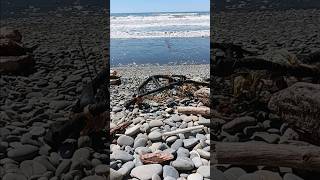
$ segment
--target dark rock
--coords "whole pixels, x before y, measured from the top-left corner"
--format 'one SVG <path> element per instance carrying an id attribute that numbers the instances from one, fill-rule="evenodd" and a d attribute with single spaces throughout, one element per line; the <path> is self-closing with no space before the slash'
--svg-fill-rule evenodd
<path id="1" fill-rule="evenodd" d="M 39 148 L 36 147 L 31 145 L 22 145 L 22 146 L 16 149 L 9 150 L 7 154 L 9 158 L 10 158 L 16 161 L 20 161 L 32 159 L 37 156 Z"/>

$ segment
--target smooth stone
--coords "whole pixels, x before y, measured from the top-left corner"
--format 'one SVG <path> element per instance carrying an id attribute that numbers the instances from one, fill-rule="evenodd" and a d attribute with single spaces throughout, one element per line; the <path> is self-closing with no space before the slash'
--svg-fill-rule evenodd
<path id="1" fill-rule="evenodd" d="M 148 123 L 143 123 L 145 124 L 141 125 L 140 130 L 142 132 L 147 132 L 150 128 L 150 127 Z"/>
<path id="2" fill-rule="evenodd" d="M 198 139 L 194 138 L 189 138 L 191 139 L 185 139 L 183 140 L 184 146 L 184 147 L 190 149 L 188 148 L 192 148 L 198 143 Z"/>
<path id="3" fill-rule="evenodd" d="M 67 172 L 68 172 L 69 169 L 71 165 L 71 160 L 69 159 L 63 159 L 62 161 L 57 168 L 55 174 L 55 176 L 60 177 L 61 174 Z"/>
<path id="4" fill-rule="evenodd" d="M 141 180 L 147 180 L 151 179 L 154 174 L 156 174 L 160 175 L 162 172 L 162 166 L 159 164 L 151 164 L 149 165 L 144 165 L 133 168 L 130 175 L 133 177 L 135 177 Z"/>
<path id="5" fill-rule="evenodd" d="M 209 161 L 210 157 L 210 152 L 206 151 L 202 149 L 197 149 L 198 154 L 199 152 L 200 157 L 205 158 L 203 159 L 208 159 Z"/>
<path id="6" fill-rule="evenodd" d="M 253 173 L 257 175 L 258 175 L 259 179 L 272 180 L 282 180 L 281 176 L 277 173 L 271 171 L 265 170 L 259 170 Z"/>
<path id="7" fill-rule="evenodd" d="M 286 173 L 283 178 L 283 180 L 304 180 L 304 179 L 298 176 L 291 173 Z"/>
<path id="8" fill-rule="evenodd" d="M 52 152 L 51 154 L 50 152 L 50 157 L 48 157 L 49 160 L 55 167 L 59 165 L 60 164 L 60 160 L 62 159 L 60 155 L 58 153 L 54 152 Z"/>
<path id="9" fill-rule="evenodd" d="M 204 178 L 210 178 L 210 166 L 201 166 L 197 169 L 197 173 L 201 174 Z"/>
<path id="10" fill-rule="evenodd" d="M 132 137 L 125 135 L 121 135 L 117 140 L 117 144 L 121 146 L 132 146 L 134 142 L 134 139 Z"/>
<path id="11" fill-rule="evenodd" d="M 124 162 L 130 161 L 134 159 L 134 157 L 128 153 L 124 151 L 120 150 L 118 150 L 114 151 L 110 156 L 110 159 L 113 160 L 120 160 Z"/>
<path id="12" fill-rule="evenodd" d="M 6 128 L 0 128 L 0 137 L 4 137 L 3 138 L 9 135 L 10 135 L 10 130 Z"/>
<path id="13" fill-rule="evenodd" d="M 139 154 L 140 155 L 147 154 L 145 153 L 150 153 L 153 151 L 148 147 L 138 147 L 135 149 L 135 153 Z"/>
<path id="14" fill-rule="evenodd" d="M 147 141 L 149 141 L 145 138 L 140 138 L 136 140 L 135 139 L 134 146 L 133 146 L 135 150 L 137 147 L 145 147 L 147 145 Z"/>
<path id="15" fill-rule="evenodd" d="M 190 122 L 193 121 L 192 117 L 184 115 L 179 116 L 181 117 L 182 121 L 186 122 Z"/>
<path id="16" fill-rule="evenodd" d="M 177 178 L 172 177 L 168 176 L 163 179 L 164 180 L 177 180 Z M 185 180 L 184 178 L 183 180 Z M 178 179 L 179 179 L 179 178 L 178 177 Z"/>
<path id="17" fill-rule="evenodd" d="M 103 163 L 98 159 L 95 159 L 95 158 L 91 160 L 91 163 L 93 167 L 95 167 Z"/>
<path id="18" fill-rule="evenodd" d="M 112 110 L 114 112 L 118 112 L 122 111 L 122 108 L 120 107 L 113 107 Z"/>
<path id="19" fill-rule="evenodd" d="M 210 167 L 210 173 L 212 173 L 211 177 L 214 177 L 218 180 L 228 180 L 225 176 L 223 172 L 215 167 Z"/>
<path id="20" fill-rule="evenodd" d="M 30 160 L 25 160 L 27 161 L 23 161 L 20 165 L 20 168 L 24 175 L 29 178 L 34 175 L 40 175 L 46 172 L 47 170 L 47 168 L 43 166 L 43 165 L 36 161 Z"/>
<path id="21" fill-rule="evenodd" d="M 225 171 L 224 172 L 225 177 L 229 178 L 227 179 L 230 180 L 236 180 L 243 175 L 246 174 L 246 173 L 247 172 L 242 169 L 237 167 L 233 167 L 233 168 L 228 169 Z"/>
<path id="22" fill-rule="evenodd" d="M 41 127 L 33 127 L 29 133 L 33 136 L 37 137 L 42 136 L 45 132 L 45 128 Z"/>
<path id="23" fill-rule="evenodd" d="M 2 179 L 3 180 L 27 180 L 27 176 L 26 178 L 23 174 L 13 173 L 8 173 L 4 175 Z"/>
<path id="24" fill-rule="evenodd" d="M 182 147 L 180 147 L 177 151 L 177 157 L 189 157 L 190 155 L 190 154 L 189 150 Z"/>
<path id="25" fill-rule="evenodd" d="M 70 105 L 72 103 L 68 101 L 51 101 L 51 102 L 49 106 L 50 108 L 56 110 L 56 111 L 64 109 Z"/>
<path id="26" fill-rule="evenodd" d="M 163 176 L 164 178 L 168 176 L 172 177 L 176 179 L 179 177 L 179 173 L 174 167 L 169 165 L 165 165 L 163 168 Z"/>
<path id="27" fill-rule="evenodd" d="M 200 157 L 195 157 L 193 158 L 192 159 L 192 160 L 196 168 L 198 168 L 202 166 L 203 165 L 202 161 Z"/>
<path id="28" fill-rule="evenodd" d="M 237 180 L 260 180 L 260 176 L 256 174 L 251 173 L 249 174 L 245 174 L 239 177 Z M 268 179 L 264 179 L 262 180 L 266 180 Z M 227 178 L 226 180 L 228 180 Z M 270 178 L 269 180 L 271 180 Z"/>
<path id="29" fill-rule="evenodd" d="M 72 161 L 79 161 L 85 159 L 89 159 L 90 155 L 90 150 L 87 148 L 79 148 L 81 149 L 77 149 L 74 153 L 72 157 Z"/>
<path id="30" fill-rule="evenodd" d="M 151 179 L 154 180 L 161 180 L 161 178 L 158 174 L 154 174 Z"/>
<path id="31" fill-rule="evenodd" d="M 171 136 L 167 138 L 166 141 L 168 143 L 172 143 L 176 141 L 177 140 L 177 136 Z"/>
<path id="32" fill-rule="evenodd" d="M 183 140 L 181 139 L 177 139 L 171 146 L 171 148 L 177 150 L 181 147 L 183 146 Z"/>
<path id="33" fill-rule="evenodd" d="M 178 157 L 176 160 L 171 162 L 171 167 L 172 165 L 175 169 L 185 171 L 192 170 L 194 168 L 194 164 L 193 164 L 192 160 L 186 157 Z"/>
<path id="34" fill-rule="evenodd" d="M 78 139 L 78 143 L 77 141 L 78 145 L 78 148 L 89 147 L 91 147 L 91 140 L 89 136 L 80 136 Z"/>
<path id="35" fill-rule="evenodd" d="M 16 161 L 20 161 L 32 159 L 36 156 L 37 156 L 39 149 L 38 147 L 30 145 L 23 145 L 18 148 L 14 149 L 8 151 L 7 156 L 12 159 Z"/>
<path id="36" fill-rule="evenodd" d="M 45 167 L 46 167 L 47 170 L 55 172 L 56 170 L 56 169 L 50 162 L 46 156 L 39 156 L 35 158 L 34 157 L 34 161 L 36 161 L 43 165 Z"/>
<path id="37" fill-rule="evenodd" d="M 131 136 L 131 137 L 137 134 L 140 130 L 141 125 L 139 124 L 138 124 L 134 126 L 129 128 L 125 131 L 125 135 Z"/>
<path id="38" fill-rule="evenodd" d="M 7 142 L 0 142 L 0 152 L 4 153 L 5 151 L 6 153 L 6 150 L 8 147 L 9 146 Z"/>
<path id="39" fill-rule="evenodd" d="M 156 141 L 161 140 L 162 136 L 162 134 L 160 132 L 156 131 L 151 131 L 153 132 L 149 133 L 148 138 L 152 141 Z"/>
<path id="40" fill-rule="evenodd" d="M 132 161 L 128 161 L 130 162 L 127 162 L 124 164 L 122 166 L 117 172 L 123 175 L 123 176 L 127 176 L 130 172 L 135 166 L 135 163 Z"/>
<path id="41" fill-rule="evenodd" d="M 88 176 L 82 179 L 83 180 L 105 180 L 105 177 L 100 176 L 96 175 L 90 175 L 92 176 Z"/>
<path id="42" fill-rule="evenodd" d="M 123 175 L 115 170 L 111 168 L 110 169 L 110 180 L 122 180 L 123 179 Z"/>
<path id="43" fill-rule="evenodd" d="M 146 121 L 145 120 L 143 117 L 142 117 L 138 117 L 134 119 L 131 121 L 135 124 L 141 123 Z"/>
<path id="44" fill-rule="evenodd" d="M 163 122 L 160 120 L 153 120 L 149 122 L 149 124 L 150 128 L 157 127 L 159 127 L 163 125 Z"/>
<path id="45" fill-rule="evenodd" d="M 209 121 L 211 120 L 203 117 L 199 117 L 198 125 L 199 123 L 199 125 L 210 126 L 211 121 Z"/>
<path id="46" fill-rule="evenodd" d="M 200 133 L 196 134 L 196 139 L 201 140 L 205 140 L 203 141 L 207 140 L 207 137 L 203 134 L 198 134 Z"/>
<path id="47" fill-rule="evenodd" d="M 190 174 L 187 178 L 187 180 L 203 180 L 203 176 L 201 174 L 197 173 L 192 173 L 194 174 Z"/>
<path id="48" fill-rule="evenodd" d="M 170 119 L 175 122 L 182 121 L 182 120 L 181 116 L 180 116 L 176 114 L 175 114 L 173 115 L 172 115 Z"/>
<path id="49" fill-rule="evenodd" d="M 106 165 L 102 164 L 97 166 L 94 168 L 94 170 L 97 175 L 102 175 L 100 176 L 105 175 L 109 172 L 109 167 Z"/>

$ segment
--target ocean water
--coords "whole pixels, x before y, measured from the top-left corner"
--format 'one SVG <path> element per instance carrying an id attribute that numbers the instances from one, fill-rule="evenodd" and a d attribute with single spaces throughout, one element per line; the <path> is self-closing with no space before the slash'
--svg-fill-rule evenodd
<path id="1" fill-rule="evenodd" d="M 210 60 L 210 12 L 187 12 L 185 13 L 150 13 L 120 14 L 111 14 L 110 24 L 111 32 L 110 57 L 111 55 L 111 66 L 134 64 L 207 64 Z"/>

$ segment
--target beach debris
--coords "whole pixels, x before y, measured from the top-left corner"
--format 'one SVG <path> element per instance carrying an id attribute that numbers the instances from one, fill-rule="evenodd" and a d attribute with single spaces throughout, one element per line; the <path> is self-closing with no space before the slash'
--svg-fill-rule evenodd
<path id="1" fill-rule="evenodd" d="M 38 46 L 38 45 L 28 48 L 30 47 L 25 47 L 21 42 L 22 38 L 21 33 L 17 30 L 13 30 L 9 28 L 5 27 L 0 29 L 0 73 L 3 74 L 13 73 L 14 74 L 22 74 L 31 72 L 35 65 L 35 60 L 33 57 L 32 53 Z"/>
<path id="2" fill-rule="evenodd" d="M 181 86 L 185 84 L 192 84 L 198 86 L 209 86 L 209 83 L 196 81 L 189 79 L 186 78 L 186 76 L 180 75 L 153 75 L 148 78 L 137 88 L 136 92 L 131 100 L 126 101 L 124 106 L 127 108 L 134 104 L 141 104 L 142 102 L 142 98 L 145 96 L 161 92 L 165 90 L 172 89 L 178 86 Z"/>
<path id="3" fill-rule="evenodd" d="M 121 77 L 117 75 L 118 73 L 118 72 L 114 70 L 110 70 L 110 85 L 120 85 L 121 83 L 121 78 L 120 80 Z"/>
<path id="4" fill-rule="evenodd" d="M 206 117 L 210 117 L 210 108 L 208 107 L 198 107 L 184 106 L 186 107 L 181 106 L 177 108 L 178 113 L 186 114 L 201 115 Z"/>
<path id="5" fill-rule="evenodd" d="M 319 121 L 320 113 L 320 84 L 315 84 L 302 82 L 298 82 L 288 88 L 273 94 L 270 100 L 268 105 L 269 109 L 276 113 L 286 122 L 301 135 L 304 140 L 308 142 L 315 143 L 320 145 L 320 119 Z"/>
<path id="6" fill-rule="evenodd" d="M 206 106 L 210 106 L 210 88 L 206 87 L 204 87 L 194 92 L 194 96 L 198 99 Z"/>
<path id="7" fill-rule="evenodd" d="M 113 138 L 117 135 L 115 134 L 123 134 L 130 125 L 132 122 L 130 121 L 126 121 L 124 122 L 123 122 L 114 127 L 110 128 L 110 134 L 111 138 Z"/>
<path id="8" fill-rule="evenodd" d="M 171 153 L 167 152 L 160 151 L 162 152 L 147 153 L 140 156 L 140 158 L 144 165 L 145 164 L 161 164 L 167 161 L 174 159 L 174 157 Z"/>
<path id="9" fill-rule="evenodd" d="M 260 166 L 268 166 L 289 167 L 293 168 L 306 170 L 310 171 L 310 170 L 320 172 L 320 147 L 311 145 L 302 145 L 280 144 L 270 144 L 262 142 L 255 142 L 233 143 L 215 142 L 215 150 L 216 158 L 219 164 L 247 165 Z"/>
<path id="10" fill-rule="evenodd" d="M 238 48 L 226 48 L 218 46 L 214 46 L 214 48 L 226 51 L 227 56 L 223 57 L 219 57 L 214 66 L 213 71 L 213 75 L 220 76 L 228 76 L 232 74 L 237 70 L 243 68 L 251 70 L 266 70 L 278 76 L 284 76 L 307 77 L 320 77 L 320 68 L 314 65 L 301 63 L 312 59 L 320 59 L 320 53 L 314 53 L 309 56 L 303 56 L 307 60 L 298 60 L 296 56 L 292 54 L 285 50 L 280 50 L 270 54 L 271 55 L 248 57 L 240 58 L 232 54 L 239 52 Z"/>
<path id="11" fill-rule="evenodd" d="M 0 28 L 0 39 L 8 39 L 16 42 L 21 43 L 22 39 L 22 37 L 21 33 L 17 30 L 12 28 L 7 27 L 4 27 Z"/>

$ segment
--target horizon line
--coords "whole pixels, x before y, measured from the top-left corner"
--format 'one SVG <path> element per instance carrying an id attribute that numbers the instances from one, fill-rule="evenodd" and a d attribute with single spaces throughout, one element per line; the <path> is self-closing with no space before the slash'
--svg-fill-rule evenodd
<path id="1" fill-rule="evenodd" d="M 163 11 L 147 12 L 110 12 L 110 14 L 135 14 L 150 13 L 199 13 L 210 12 L 210 10 L 205 10 L 201 11 Z"/>

